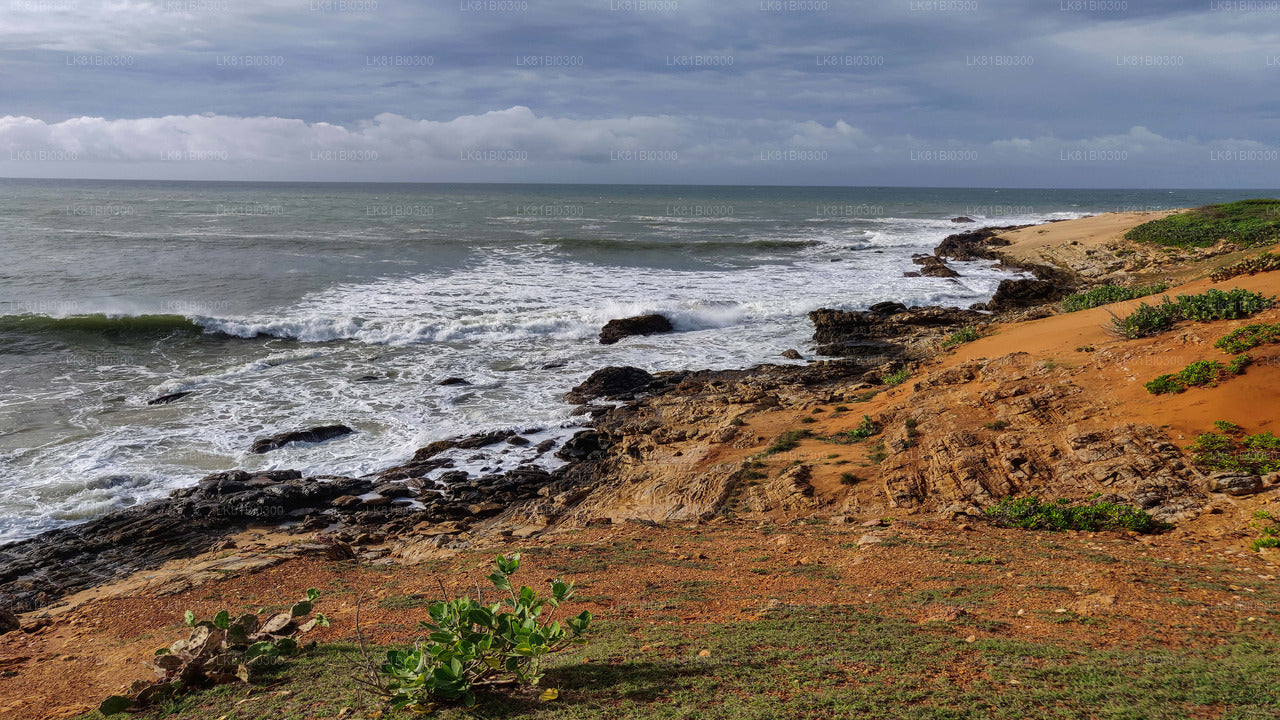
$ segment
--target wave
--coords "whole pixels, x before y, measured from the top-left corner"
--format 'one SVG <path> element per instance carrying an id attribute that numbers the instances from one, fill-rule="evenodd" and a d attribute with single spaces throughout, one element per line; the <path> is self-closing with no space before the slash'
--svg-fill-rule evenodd
<path id="1" fill-rule="evenodd" d="M 621 238 L 566 238 L 558 237 L 540 240 L 540 244 L 547 245 L 566 250 L 583 249 L 592 250 L 649 251 L 653 250 L 704 253 L 731 251 L 745 251 L 798 250 L 823 244 L 820 240 L 811 239 L 788 240 L 784 239 L 734 240 L 722 240 L 718 239 L 674 242 L 670 241 L 625 239 Z"/>
<path id="2" fill-rule="evenodd" d="M 118 315 L 110 314 L 95 314 L 73 315 L 59 317 L 39 314 L 0 315 L 0 332 L 32 334 L 89 334 L 115 337 L 138 336 L 162 336 L 174 334 L 200 334 L 205 330 L 193 319 L 181 315 L 169 314 Z"/>

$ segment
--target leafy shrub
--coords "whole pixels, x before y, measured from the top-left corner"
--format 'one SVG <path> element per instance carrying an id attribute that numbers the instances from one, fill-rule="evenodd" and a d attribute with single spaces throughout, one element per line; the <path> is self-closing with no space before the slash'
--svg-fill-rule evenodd
<path id="1" fill-rule="evenodd" d="M 1271 548 L 1280 547 L 1280 524 L 1275 517 L 1265 510 L 1259 510 L 1254 513 L 1254 518 L 1262 522 L 1251 523 L 1259 529 L 1262 535 L 1251 543 L 1251 548 L 1255 551 L 1265 548 Z"/>
<path id="2" fill-rule="evenodd" d="M 1247 435 L 1238 438 L 1212 432 L 1199 435 L 1193 443 L 1186 448 L 1192 452 L 1193 462 L 1212 469 L 1261 474 L 1280 471 L 1280 439 L 1269 432 Z M 1231 431 L 1235 436 L 1240 434 L 1238 430 Z"/>
<path id="3" fill-rule="evenodd" d="M 1242 427 L 1229 421 L 1219 420 L 1213 423 L 1214 427 L 1218 430 L 1229 435 L 1238 434 L 1243 432 Z"/>
<path id="4" fill-rule="evenodd" d="M 573 644 L 582 644 L 593 616 L 585 611 L 566 620 L 564 625 L 541 617 L 548 608 L 553 612 L 574 595 L 574 585 L 559 579 L 551 581 L 551 596 L 540 596 L 530 587 L 514 588 L 509 579 L 520 567 L 520 553 L 507 557 L 499 556 L 489 580 L 495 588 L 509 596 L 489 606 L 465 596 L 429 606 L 430 621 L 419 622 L 430 631 L 427 644 L 419 644 L 412 650 L 389 650 L 379 671 L 388 678 L 383 688 L 396 710 L 411 706 L 429 708 L 434 700 L 457 701 L 474 707 L 476 687 L 510 684 L 536 685 L 542 679 L 542 658 Z"/>
<path id="5" fill-rule="evenodd" d="M 1193 320 L 1203 322 L 1226 319 L 1236 319 L 1250 316 L 1271 306 L 1276 299 L 1238 288 L 1226 292 L 1212 288 L 1199 295 L 1180 295 L 1175 302 L 1164 297 L 1159 305 L 1153 306 L 1143 303 L 1128 316 L 1113 318 L 1113 324 L 1117 332 L 1129 338 L 1143 337 L 1167 330 L 1180 320 Z"/>
<path id="6" fill-rule="evenodd" d="M 1198 295 L 1180 295 L 1177 299 L 1181 318 L 1203 322 L 1226 319 L 1236 319 L 1248 317 L 1270 307 L 1276 298 L 1268 298 L 1260 294 L 1238 288 L 1226 292 L 1216 289 L 1210 289 Z"/>
<path id="7" fill-rule="evenodd" d="M 841 473 L 839 477 L 841 485 L 855 485 L 863 479 L 854 473 L 846 471 Z"/>
<path id="8" fill-rule="evenodd" d="M 1208 247 L 1223 239 L 1247 246 L 1266 244 L 1280 240 L 1280 200 L 1264 199 L 1253 199 L 1218 205 L 1210 205 L 1141 224 L 1126 232 L 1125 239 L 1174 247 Z"/>
<path id="9" fill-rule="evenodd" d="M 1280 342 L 1280 324 L 1257 323 L 1244 326 L 1227 334 L 1215 342 L 1214 347 L 1221 349 L 1224 353 L 1233 354 L 1243 352 L 1264 344 Z"/>
<path id="10" fill-rule="evenodd" d="M 1165 291 L 1169 286 L 1166 282 L 1152 285 L 1135 287 L 1126 287 L 1114 285 L 1105 285 L 1071 295 L 1064 299 L 1061 304 L 1063 312 L 1074 312 L 1122 301 L 1130 300 L 1151 295 Z"/>
<path id="11" fill-rule="evenodd" d="M 1138 338 L 1162 332 L 1172 327 L 1179 320 L 1178 305 L 1165 297 L 1159 305 L 1153 306 L 1143 303 L 1128 315 L 1122 318 L 1113 318 L 1113 325 L 1118 332 L 1128 338 Z"/>
<path id="12" fill-rule="evenodd" d="M 1227 372 L 1236 375 L 1244 374 L 1246 368 L 1253 363 L 1253 357 L 1247 354 L 1243 354 L 1234 358 L 1228 363 Z"/>
<path id="13" fill-rule="evenodd" d="M 1219 270 L 1210 275 L 1211 280 L 1218 282 L 1246 274 L 1251 275 L 1280 269 L 1280 254 L 1265 252 L 1259 256 L 1234 263 Z"/>
<path id="14" fill-rule="evenodd" d="M 1223 370 L 1222 364 L 1216 361 L 1201 360 L 1192 362 L 1182 369 L 1179 374 L 1179 379 L 1188 386 L 1200 386 L 1207 385 L 1215 381 Z"/>
<path id="15" fill-rule="evenodd" d="M 948 349 L 959 345 L 965 343 L 974 341 L 982 337 L 977 330 L 971 327 L 966 327 L 951 334 L 942 344 L 942 349 Z"/>
<path id="16" fill-rule="evenodd" d="M 305 598 L 294 603 L 289 610 L 272 614 L 263 621 L 259 614 L 247 613 L 234 619 L 227 610 L 218 611 L 210 620 L 199 621 L 190 609 L 185 614 L 185 624 L 192 628 L 190 635 L 156 651 L 150 666 L 161 679 L 154 681 L 136 681 L 126 694 L 110 696 L 101 703 L 99 710 L 104 715 L 153 706 L 191 689 L 238 681 L 248 682 L 263 670 L 280 664 L 283 657 L 295 655 L 302 651 L 296 638 L 316 627 L 326 627 L 330 624 L 324 614 L 311 615 L 319 593 L 314 588 L 308 590 Z"/>
<path id="17" fill-rule="evenodd" d="M 854 440 L 862 440 L 873 436 L 881 431 L 881 427 L 868 416 L 864 414 L 862 422 L 855 428 L 848 432 L 849 437 Z"/>
<path id="18" fill-rule="evenodd" d="M 1073 530 L 1092 531 L 1112 529 L 1125 529 L 1143 533 L 1150 533 L 1169 528 L 1167 524 L 1157 521 L 1145 512 L 1131 506 L 1103 501 L 1077 505 L 1066 499 L 1060 499 L 1055 502 L 1044 502 L 1034 497 L 1017 498 L 1006 498 L 985 511 L 987 517 L 1000 526 L 1036 530 Z"/>
<path id="19" fill-rule="evenodd" d="M 882 377 L 882 383 L 887 386 L 896 386 L 906 381 L 910 376 L 910 371 L 906 368 L 902 369 L 889 375 L 887 375 Z"/>
<path id="20" fill-rule="evenodd" d="M 1180 380 L 1178 374 L 1166 374 L 1157 377 L 1144 385 L 1148 392 L 1156 395 L 1178 393 L 1185 391 L 1186 387 Z"/>

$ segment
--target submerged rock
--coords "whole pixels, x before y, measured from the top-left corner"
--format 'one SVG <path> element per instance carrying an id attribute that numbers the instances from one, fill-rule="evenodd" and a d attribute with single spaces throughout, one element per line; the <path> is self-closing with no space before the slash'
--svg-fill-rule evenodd
<path id="1" fill-rule="evenodd" d="M 147 401 L 147 405 L 161 405 L 168 404 L 187 396 L 191 394 L 192 391 L 181 391 L 160 396 Z"/>
<path id="2" fill-rule="evenodd" d="M 340 425 L 319 426 L 304 430 L 290 431 L 255 440 L 250 449 L 250 453 L 261 454 L 278 449 L 288 444 L 297 442 L 316 443 L 353 433 L 353 429 L 347 426 Z"/>
<path id="3" fill-rule="evenodd" d="M 472 383 L 461 377 L 448 377 L 436 383 L 439 386 L 470 386 Z"/>
<path id="4" fill-rule="evenodd" d="M 599 338 L 599 342 L 604 345 L 613 344 L 626 337 L 637 335 L 648 335 L 672 332 L 674 328 L 668 318 L 659 314 L 650 314 L 639 316 L 611 320 L 602 328 Z"/>
<path id="5" fill-rule="evenodd" d="M 958 216 L 951 219 L 951 222 L 956 223 L 971 223 L 975 222 L 973 219 L 967 216 Z"/>

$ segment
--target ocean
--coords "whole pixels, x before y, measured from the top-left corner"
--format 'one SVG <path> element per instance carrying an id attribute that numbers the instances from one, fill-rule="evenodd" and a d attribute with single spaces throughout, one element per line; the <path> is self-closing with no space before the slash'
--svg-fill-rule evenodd
<path id="1" fill-rule="evenodd" d="M 763 362 L 786 363 L 778 354 L 791 347 L 808 355 L 812 330 L 805 313 L 819 307 L 858 309 L 880 301 L 964 306 L 987 299 L 1004 276 L 984 262 L 954 263 L 960 278 L 905 278 L 913 253 L 929 252 L 945 235 L 990 224 L 1029 223 L 1118 210 L 1156 210 L 1278 194 L 1274 191 L 1190 191 L 404 184 L 312 184 L 0 180 L 0 542 L 13 541 L 163 495 L 218 470 L 296 468 L 308 474 L 361 475 L 398 463 L 429 441 L 503 427 L 524 430 L 534 440 L 569 436 L 582 421 L 559 396 L 601 366 L 627 364 L 655 370 L 741 367 Z M 255 437 L 334 422 L 357 430 L 344 438 L 257 455 L 247 452 Z M 668 315 L 677 332 L 599 346 L 598 331 L 608 319 L 652 312 Z M 503 445 L 497 450 L 459 454 L 460 469 L 495 472 L 532 460 L 532 448 Z M 149 405 L 154 397 L 189 391 L 173 403 Z M 974 218 L 975 225 L 950 222 L 958 214 Z M 438 385 L 446 378 L 464 378 L 469 384 Z"/>

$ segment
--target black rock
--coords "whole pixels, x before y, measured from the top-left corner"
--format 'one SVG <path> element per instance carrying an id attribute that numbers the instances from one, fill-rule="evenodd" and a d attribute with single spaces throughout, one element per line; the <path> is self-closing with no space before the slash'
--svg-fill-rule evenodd
<path id="1" fill-rule="evenodd" d="M 596 453 L 607 449 L 610 444 L 606 435 L 594 430 L 584 430 L 577 433 L 564 444 L 562 448 L 555 453 L 555 457 L 568 461 L 584 460 Z"/>
<path id="2" fill-rule="evenodd" d="M 513 435 L 506 439 L 507 443 L 514 446 L 522 446 L 530 444 L 531 441 L 519 435 Z"/>
<path id="3" fill-rule="evenodd" d="M 1073 288 L 1049 280 L 1027 279 L 1006 279 L 1001 281 L 992 299 L 980 308 L 994 312 L 998 312 L 1035 306 L 1058 301 L 1072 292 Z"/>
<path id="4" fill-rule="evenodd" d="M 637 335 L 647 335 L 671 332 L 674 328 L 671 323 L 665 316 L 658 314 L 651 314 L 611 320 L 602 328 L 599 338 L 600 344 L 613 344 L 626 337 Z"/>
<path id="5" fill-rule="evenodd" d="M 251 453 L 260 454 L 280 448 L 287 444 L 298 442 L 315 443 L 346 435 L 354 432 L 353 428 L 343 425 L 317 426 L 306 430 L 284 432 L 268 437 L 255 440 L 250 449 Z"/>
<path id="6" fill-rule="evenodd" d="M 951 219 L 951 222 L 956 223 L 971 223 L 975 222 L 973 219 L 966 216 L 959 216 Z"/>
<path id="7" fill-rule="evenodd" d="M 164 395 L 148 400 L 147 405 L 161 405 L 168 404 L 187 396 L 191 394 L 191 391 L 183 391 Z"/>
<path id="8" fill-rule="evenodd" d="M 654 377 L 644 370 L 631 366 L 611 366 L 595 371 L 583 382 L 564 395 L 565 402 L 577 404 L 585 403 L 600 397 L 614 397 L 631 393 L 645 388 L 654 381 Z"/>
<path id="9" fill-rule="evenodd" d="M 0 635 L 13 631 L 19 630 L 21 626 L 18 617 L 10 610 L 0 606 Z"/>
<path id="10" fill-rule="evenodd" d="M 787 349 L 782 352 L 781 356 L 788 359 L 798 360 L 803 359 L 802 355 L 797 351 L 793 349 Z"/>
<path id="11" fill-rule="evenodd" d="M 472 383 L 461 377 L 450 377 L 435 383 L 439 386 L 471 385 Z"/>

